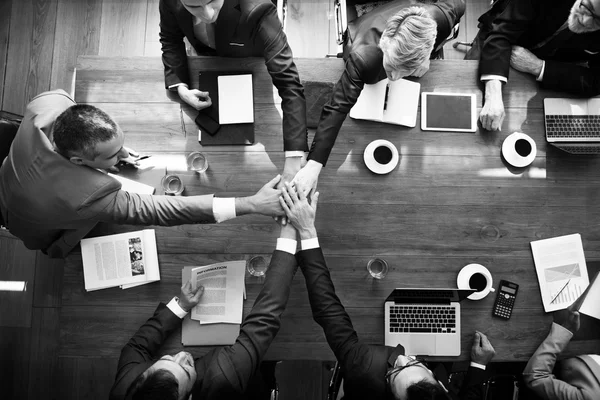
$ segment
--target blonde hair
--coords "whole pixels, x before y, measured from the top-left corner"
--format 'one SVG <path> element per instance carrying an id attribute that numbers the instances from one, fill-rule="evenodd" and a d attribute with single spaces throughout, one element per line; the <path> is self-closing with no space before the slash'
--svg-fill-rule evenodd
<path id="1" fill-rule="evenodd" d="M 413 6 L 403 9 L 389 19 L 379 42 L 379 46 L 386 56 L 389 66 L 396 70 L 401 68 L 412 71 L 416 69 L 424 63 L 429 58 L 434 46 L 437 34 L 437 25 L 435 21 L 424 8 Z"/>

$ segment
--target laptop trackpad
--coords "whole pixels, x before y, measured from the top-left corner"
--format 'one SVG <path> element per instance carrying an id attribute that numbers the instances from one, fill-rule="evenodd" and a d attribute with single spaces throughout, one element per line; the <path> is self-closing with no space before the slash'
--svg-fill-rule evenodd
<path id="1" fill-rule="evenodd" d="M 436 350 L 436 335 L 416 335 L 411 338 L 411 353 L 414 355 L 431 355 L 435 354 Z"/>

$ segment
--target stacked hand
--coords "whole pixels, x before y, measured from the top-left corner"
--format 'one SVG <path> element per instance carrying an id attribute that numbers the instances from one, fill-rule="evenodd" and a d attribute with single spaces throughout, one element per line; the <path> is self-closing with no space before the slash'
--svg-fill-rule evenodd
<path id="1" fill-rule="evenodd" d="M 184 311 L 188 312 L 198 304 L 204 292 L 204 287 L 202 286 L 198 287 L 195 291 L 192 288 L 191 281 L 187 281 L 181 288 L 181 292 L 179 296 L 178 304 Z"/>
<path id="2" fill-rule="evenodd" d="M 316 214 L 319 192 L 313 192 L 310 196 L 310 204 L 306 193 L 308 191 L 301 183 L 297 183 L 294 189 L 290 183 L 286 182 L 282 191 L 282 195 L 279 200 L 282 208 L 292 225 L 296 228 L 302 239 L 306 239 L 316 237 L 316 230 L 314 224 Z"/>
<path id="3" fill-rule="evenodd" d="M 495 350 L 488 339 L 487 336 L 480 332 L 476 331 L 471 351 L 471 361 L 483 365 L 487 365 L 491 361 L 495 354 Z"/>
<path id="4" fill-rule="evenodd" d="M 322 164 L 313 160 L 309 160 L 305 166 L 297 172 L 292 182 L 293 185 L 296 186 L 301 185 L 304 189 L 304 194 L 307 195 L 312 189 L 313 193 L 316 189 L 320 172 L 323 166 Z"/>
<path id="5" fill-rule="evenodd" d="M 209 95 L 209 92 L 205 92 L 195 89 L 190 90 L 189 88 L 183 85 L 179 85 L 177 89 L 179 95 L 182 100 L 197 110 L 201 110 L 208 107 L 212 106 L 212 101 Z"/>
<path id="6" fill-rule="evenodd" d="M 483 128 L 490 131 L 501 130 L 502 123 L 505 117 L 505 112 L 502 97 L 502 83 L 498 80 L 487 80 L 485 87 L 485 99 L 484 104 L 480 113 L 480 121 Z"/>
<path id="7" fill-rule="evenodd" d="M 300 170 L 302 166 L 303 161 L 303 157 L 286 157 L 282 174 L 282 178 L 279 182 L 277 186 L 278 190 L 282 190 L 285 182 L 291 182 Z M 280 217 L 276 217 L 275 220 L 283 226 L 287 225 L 287 218 L 285 215 Z"/>
<path id="8" fill-rule="evenodd" d="M 281 192 L 281 190 L 277 188 L 282 176 L 278 174 L 276 177 L 262 187 L 256 194 L 251 197 L 254 212 L 264 215 L 273 216 L 280 216 L 285 214 L 280 204 L 279 199 Z"/>

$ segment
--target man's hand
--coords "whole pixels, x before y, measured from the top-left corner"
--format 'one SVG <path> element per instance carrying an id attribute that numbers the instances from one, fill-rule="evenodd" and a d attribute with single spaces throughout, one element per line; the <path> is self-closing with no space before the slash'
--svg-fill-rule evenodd
<path id="1" fill-rule="evenodd" d="M 266 184 L 254 195 L 250 197 L 251 205 L 252 203 L 252 211 L 263 215 L 274 216 L 278 216 L 285 215 L 283 209 L 280 204 L 279 198 L 281 194 L 281 190 L 277 189 L 278 184 L 281 179 L 281 175 L 277 175 L 276 177 Z"/>
<path id="2" fill-rule="evenodd" d="M 297 187 L 299 183 L 305 190 L 304 194 L 307 195 L 311 190 L 314 192 L 316 191 L 319 175 L 323 166 L 322 164 L 313 160 L 309 160 L 305 166 L 297 172 L 292 182 L 293 185 Z"/>
<path id="3" fill-rule="evenodd" d="M 495 354 L 495 351 L 488 339 L 487 336 L 480 332 L 476 331 L 471 351 L 471 361 L 483 365 L 487 365 L 491 361 Z"/>
<path id="4" fill-rule="evenodd" d="M 205 108 L 210 107 L 212 104 L 211 98 L 209 96 L 209 92 L 205 92 L 195 89 L 190 90 L 190 89 L 183 85 L 179 85 L 177 89 L 179 95 L 182 100 L 197 110 L 201 110 Z"/>
<path id="5" fill-rule="evenodd" d="M 562 313 L 557 315 L 556 322 L 560 325 L 574 334 L 579 330 L 580 326 L 580 315 L 578 311 L 575 311 L 575 303 L 568 308 Z"/>
<path id="6" fill-rule="evenodd" d="M 314 223 L 316 214 L 319 192 L 313 192 L 310 204 L 305 194 L 306 189 L 301 184 L 297 184 L 295 189 L 287 182 L 282 192 L 282 196 L 280 200 L 281 205 L 285 212 L 289 220 L 298 231 L 302 240 L 317 237 Z"/>
<path id="7" fill-rule="evenodd" d="M 501 126 L 505 116 L 501 90 L 502 88 L 502 82 L 494 79 L 486 81 L 484 106 L 483 107 L 480 114 L 480 120 L 483 128 L 489 131 L 497 130 L 501 130 Z"/>
<path id="8" fill-rule="evenodd" d="M 204 287 L 200 286 L 196 291 L 193 291 L 192 284 L 189 279 L 181 288 L 181 292 L 179 296 L 178 304 L 184 311 L 188 312 L 199 303 L 200 299 L 204 292 Z"/>
<path id="9" fill-rule="evenodd" d="M 543 64 L 543 61 L 536 56 L 531 52 L 523 47 L 517 46 L 513 46 L 510 61 L 510 65 L 516 70 L 534 75 L 536 78 L 540 75 Z"/>
<path id="10" fill-rule="evenodd" d="M 283 238 L 295 240 L 297 239 L 297 232 L 293 225 L 290 223 L 291 224 L 281 225 L 280 236 L 278 237 Z"/>
<path id="11" fill-rule="evenodd" d="M 297 172 L 301 169 L 302 157 L 286 157 L 282 174 L 282 178 L 279 182 L 277 186 L 278 190 L 282 190 L 285 182 L 291 182 L 294 178 Z M 287 217 L 285 216 L 278 217 L 274 219 L 284 227 L 287 223 Z"/>
<path id="12" fill-rule="evenodd" d="M 139 157 L 139 153 L 128 147 L 124 146 L 123 145 L 123 149 L 128 153 L 128 157 L 119 159 L 119 162 L 114 166 L 108 169 L 109 172 L 117 173 L 120 172 L 120 167 L 119 169 L 118 165 L 124 166 L 128 164 L 135 167 L 139 166 L 139 162 L 137 160 Z"/>

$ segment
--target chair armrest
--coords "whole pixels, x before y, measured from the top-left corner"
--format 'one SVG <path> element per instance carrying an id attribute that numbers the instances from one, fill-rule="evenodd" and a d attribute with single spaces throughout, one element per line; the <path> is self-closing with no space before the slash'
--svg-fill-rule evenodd
<path id="1" fill-rule="evenodd" d="M 342 45 L 344 42 L 346 33 L 347 25 L 348 25 L 347 21 L 346 0 L 334 0 L 334 11 L 336 30 L 336 41 L 338 45 Z"/>

